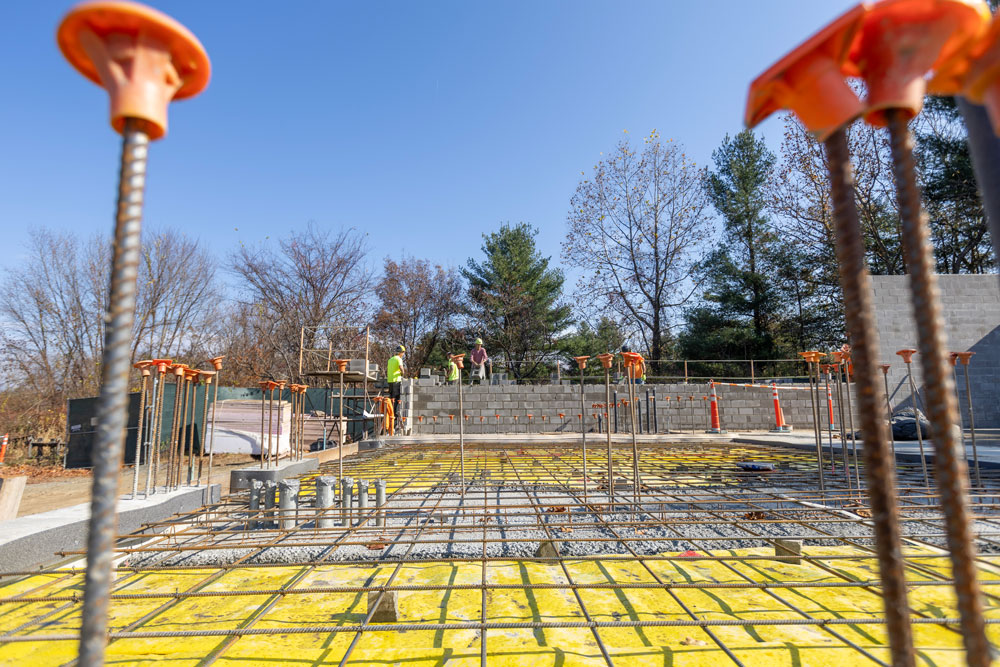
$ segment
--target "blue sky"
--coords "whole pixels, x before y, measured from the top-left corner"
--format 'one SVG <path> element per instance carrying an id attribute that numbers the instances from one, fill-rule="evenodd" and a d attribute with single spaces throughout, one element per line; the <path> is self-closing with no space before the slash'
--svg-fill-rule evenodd
<path id="1" fill-rule="evenodd" d="M 554 1 L 472 2 L 211 2 L 188 0 L 150 3 L 187 25 L 203 42 L 213 62 L 213 81 L 200 97 L 171 105 L 169 134 L 151 150 L 145 223 L 175 227 L 215 248 L 221 256 L 237 244 L 272 240 L 312 221 L 324 226 L 352 226 L 370 233 L 373 261 L 409 254 L 456 267 L 478 254 L 482 235 L 505 221 L 526 221 L 540 228 L 539 247 L 557 260 L 569 200 L 580 177 L 628 131 L 638 140 L 654 128 L 684 144 L 696 161 L 704 165 L 724 135 L 739 130 L 747 85 L 762 69 L 852 3 L 790 0 L 691 2 Z M 0 2 L 0 21 L 6 28 L 0 50 L 5 66 L 4 101 L 0 106 L 0 221 L 5 247 L 0 267 L 16 268 L 29 229 L 39 227 L 111 234 L 119 142 L 108 124 L 106 93 L 71 69 L 55 46 L 54 29 L 72 2 Z M 770 120 L 763 128 L 776 147 L 780 121 Z"/>

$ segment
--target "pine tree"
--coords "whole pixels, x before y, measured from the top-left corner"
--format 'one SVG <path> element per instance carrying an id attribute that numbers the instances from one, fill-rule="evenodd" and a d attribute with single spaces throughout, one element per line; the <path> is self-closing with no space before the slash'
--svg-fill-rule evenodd
<path id="1" fill-rule="evenodd" d="M 550 258 L 541 256 L 536 247 L 535 238 L 537 230 L 523 222 L 516 225 L 504 224 L 498 231 L 485 235 L 482 249 L 485 255 L 484 261 L 478 262 L 470 258 L 462 273 L 469 284 L 467 313 L 472 320 L 470 327 L 482 331 L 487 349 L 511 362 L 510 372 L 519 378 L 535 376 L 545 368 L 545 363 L 553 361 L 559 335 L 571 324 L 570 307 L 562 302 L 563 275 L 561 271 L 549 267 Z"/>

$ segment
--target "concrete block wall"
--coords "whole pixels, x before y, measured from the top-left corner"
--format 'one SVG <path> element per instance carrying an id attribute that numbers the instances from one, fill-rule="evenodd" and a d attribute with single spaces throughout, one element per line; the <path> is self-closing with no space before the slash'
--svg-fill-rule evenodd
<path id="1" fill-rule="evenodd" d="M 501 415 L 499 432 L 517 433 L 549 431 L 579 431 L 580 395 L 578 385 L 520 385 L 498 386 L 464 385 L 463 390 L 465 412 L 468 416 L 466 433 L 496 433 L 497 427 L 496 414 Z M 644 425 L 646 418 L 646 390 L 656 390 L 656 417 L 660 430 L 701 432 L 709 428 L 709 401 L 702 399 L 710 393 L 707 384 L 636 385 L 636 398 L 641 404 Z M 717 386 L 722 427 L 731 430 L 769 430 L 775 425 L 771 390 L 723 386 Z M 414 386 L 413 416 L 414 433 L 458 433 L 458 404 L 457 387 L 452 385 L 438 387 Z M 798 430 L 812 431 L 812 410 L 809 391 L 780 390 L 781 405 L 786 421 Z M 603 411 L 592 408 L 593 403 L 605 403 L 605 388 L 601 385 L 587 385 L 585 399 L 588 430 L 597 430 L 593 414 Z M 627 397 L 627 385 L 612 385 L 612 392 L 617 391 L 619 400 Z M 627 411 L 619 409 L 619 428 L 627 430 Z M 825 388 L 824 390 L 821 423 L 826 424 Z M 533 417 L 529 426 L 528 415 Z M 835 401 L 835 414 L 839 413 Z"/>
<path id="2" fill-rule="evenodd" d="M 974 351 L 969 370 L 976 427 L 1000 427 L 1000 282 L 996 275 L 939 275 L 939 280 L 947 340 L 951 351 Z M 873 298 L 879 334 L 881 362 L 892 365 L 888 374 L 890 399 L 895 407 L 910 405 L 910 395 L 904 363 L 894 352 L 903 348 L 918 348 L 912 306 L 910 301 L 908 276 L 873 276 Z M 967 399 L 963 369 L 959 363 L 957 385 L 964 426 L 968 427 Z M 918 390 L 923 385 L 919 354 L 914 356 L 912 367 Z"/>

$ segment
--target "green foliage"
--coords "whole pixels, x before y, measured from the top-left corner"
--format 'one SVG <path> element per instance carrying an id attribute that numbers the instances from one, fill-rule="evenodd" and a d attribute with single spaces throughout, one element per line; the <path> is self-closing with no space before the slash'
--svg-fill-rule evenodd
<path id="1" fill-rule="evenodd" d="M 687 310 L 687 331 L 679 338 L 684 356 L 697 358 L 739 355 L 745 358 L 772 358 L 778 350 L 772 331 L 780 320 L 784 302 L 776 277 L 780 269 L 781 251 L 778 239 L 767 216 L 768 190 L 776 160 L 763 141 L 746 129 L 733 137 L 727 136 L 713 155 L 715 170 L 707 173 L 706 184 L 710 199 L 721 217 L 723 227 L 722 242 L 705 257 L 701 264 L 704 282 L 703 304 Z"/>
<path id="2" fill-rule="evenodd" d="M 615 321 L 605 316 L 600 319 L 596 327 L 585 321 L 579 322 L 574 332 L 562 338 L 559 345 L 565 359 L 564 372 L 576 372 L 576 364 L 568 360 L 574 357 L 587 355 L 591 357 L 608 352 L 617 353 L 626 340 L 626 334 Z M 586 369 L 588 374 L 603 375 L 600 364 L 594 361 Z"/>
<path id="3" fill-rule="evenodd" d="M 482 248 L 485 258 L 481 263 L 470 258 L 462 273 L 468 284 L 468 300 L 467 313 L 474 323 L 473 328 L 481 330 L 491 354 L 509 360 L 524 360 L 524 364 L 517 364 L 509 370 L 518 378 L 531 377 L 545 370 L 544 362 L 552 358 L 559 336 L 571 323 L 570 307 L 562 302 L 563 275 L 561 271 L 549 267 L 550 258 L 541 256 L 535 245 L 536 229 L 523 222 L 516 225 L 503 224 L 498 231 L 485 235 Z"/>
<path id="4" fill-rule="evenodd" d="M 916 129 L 917 155 L 924 201 L 930 220 L 931 231 L 938 271 L 942 273 L 985 273 L 993 270 L 991 245 L 985 213 L 978 191 L 967 142 L 967 137 L 957 106 L 952 98 L 928 97 L 925 104 L 925 109 Z"/>

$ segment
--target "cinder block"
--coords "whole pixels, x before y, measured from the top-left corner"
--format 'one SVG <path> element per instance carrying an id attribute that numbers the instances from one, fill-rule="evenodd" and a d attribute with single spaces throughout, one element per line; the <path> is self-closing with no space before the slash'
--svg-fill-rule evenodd
<path id="1" fill-rule="evenodd" d="M 802 541 L 793 539 L 776 538 L 774 541 L 774 547 L 776 559 L 789 564 L 801 564 Z"/>

